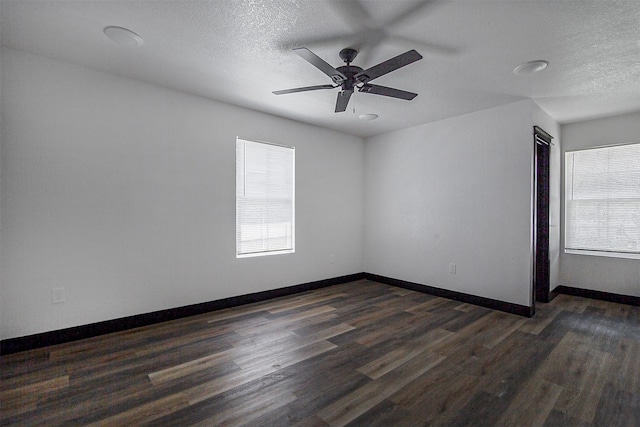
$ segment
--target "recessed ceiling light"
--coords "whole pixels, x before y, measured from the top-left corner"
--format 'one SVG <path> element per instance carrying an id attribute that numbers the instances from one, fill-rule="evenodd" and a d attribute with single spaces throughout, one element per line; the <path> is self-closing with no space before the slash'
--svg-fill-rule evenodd
<path id="1" fill-rule="evenodd" d="M 513 73 L 517 75 L 530 74 L 538 72 L 545 69 L 548 65 L 548 62 L 544 60 L 533 60 L 535 61 L 526 62 L 521 64 L 514 68 Z"/>
<path id="2" fill-rule="evenodd" d="M 131 47 L 140 47 L 143 43 L 143 39 L 137 34 L 132 31 L 122 27 L 114 26 L 106 26 L 103 31 L 106 36 L 113 41 L 118 44 Z"/>
<path id="3" fill-rule="evenodd" d="M 379 116 L 376 114 L 368 113 L 370 114 L 361 114 L 359 117 L 359 119 L 367 121 L 369 121 L 377 119 Z"/>

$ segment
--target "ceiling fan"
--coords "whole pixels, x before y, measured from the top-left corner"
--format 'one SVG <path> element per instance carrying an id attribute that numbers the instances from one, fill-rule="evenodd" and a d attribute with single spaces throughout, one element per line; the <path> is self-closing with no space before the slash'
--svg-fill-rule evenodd
<path id="1" fill-rule="evenodd" d="M 317 90 L 332 89 L 340 87 L 341 91 L 338 94 L 335 110 L 336 113 L 346 111 L 350 98 L 356 88 L 361 92 L 407 100 L 413 100 L 418 94 L 393 88 L 368 83 L 377 78 L 424 58 L 415 50 L 411 50 L 376 65 L 365 70 L 360 67 L 351 64 L 359 52 L 352 48 L 342 49 L 339 54 L 346 65 L 335 68 L 307 48 L 301 47 L 292 50 L 298 55 L 313 65 L 332 79 L 333 84 L 328 84 L 304 87 L 276 91 L 272 93 L 278 95 Z"/>

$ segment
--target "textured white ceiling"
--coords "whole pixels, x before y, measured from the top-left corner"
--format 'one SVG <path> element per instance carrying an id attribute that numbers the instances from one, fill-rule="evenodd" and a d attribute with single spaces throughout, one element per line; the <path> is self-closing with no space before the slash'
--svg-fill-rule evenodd
<path id="1" fill-rule="evenodd" d="M 440 1 L 363 0 L 356 3 L 336 0 L 97 1 L 0 1 L 0 37 L 4 46 L 46 56 L 360 136 L 367 136 L 441 119 L 528 98 L 534 99 L 551 117 L 563 123 L 640 110 L 640 0 L 564 0 Z M 366 68 L 411 49 L 417 49 L 425 59 L 377 79 L 374 83 L 419 93 L 418 97 L 410 102 L 356 92 L 345 113 L 333 113 L 338 89 L 276 96 L 272 90 L 331 83 L 329 78 L 289 50 L 304 45 L 336 67 L 343 64 L 337 53 L 345 46 L 361 45 L 361 52 L 353 64 Z M 115 45 L 101 31 L 108 25 L 124 26 L 138 33 L 146 42 L 139 49 Z M 511 72 L 518 63 L 536 59 L 547 59 L 551 65 L 543 72 L 532 75 L 516 76 Z M 356 118 L 363 113 L 377 113 L 380 119 L 368 122 Z"/>

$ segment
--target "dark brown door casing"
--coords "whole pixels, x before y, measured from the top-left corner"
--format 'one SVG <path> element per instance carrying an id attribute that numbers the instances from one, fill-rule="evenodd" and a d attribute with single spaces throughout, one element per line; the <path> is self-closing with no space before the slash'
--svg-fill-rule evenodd
<path id="1" fill-rule="evenodd" d="M 535 184 L 534 237 L 534 288 L 535 300 L 541 302 L 550 302 L 550 271 L 549 248 L 549 212 L 550 148 L 552 137 L 536 126 L 534 130 L 535 160 Z"/>

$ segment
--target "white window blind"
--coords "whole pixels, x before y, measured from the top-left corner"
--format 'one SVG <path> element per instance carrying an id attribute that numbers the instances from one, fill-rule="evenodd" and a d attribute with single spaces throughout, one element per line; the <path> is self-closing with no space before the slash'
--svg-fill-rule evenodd
<path id="1" fill-rule="evenodd" d="M 565 159 L 565 249 L 606 252 L 626 254 L 640 254 L 640 144 L 626 145 L 567 152 Z"/>
<path id="2" fill-rule="evenodd" d="M 236 143 L 236 240 L 237 256 L 264 255 L 294 251 L 295 206 L 294 194 L 295 148 L 244 140 L 237 138 Z"/>

